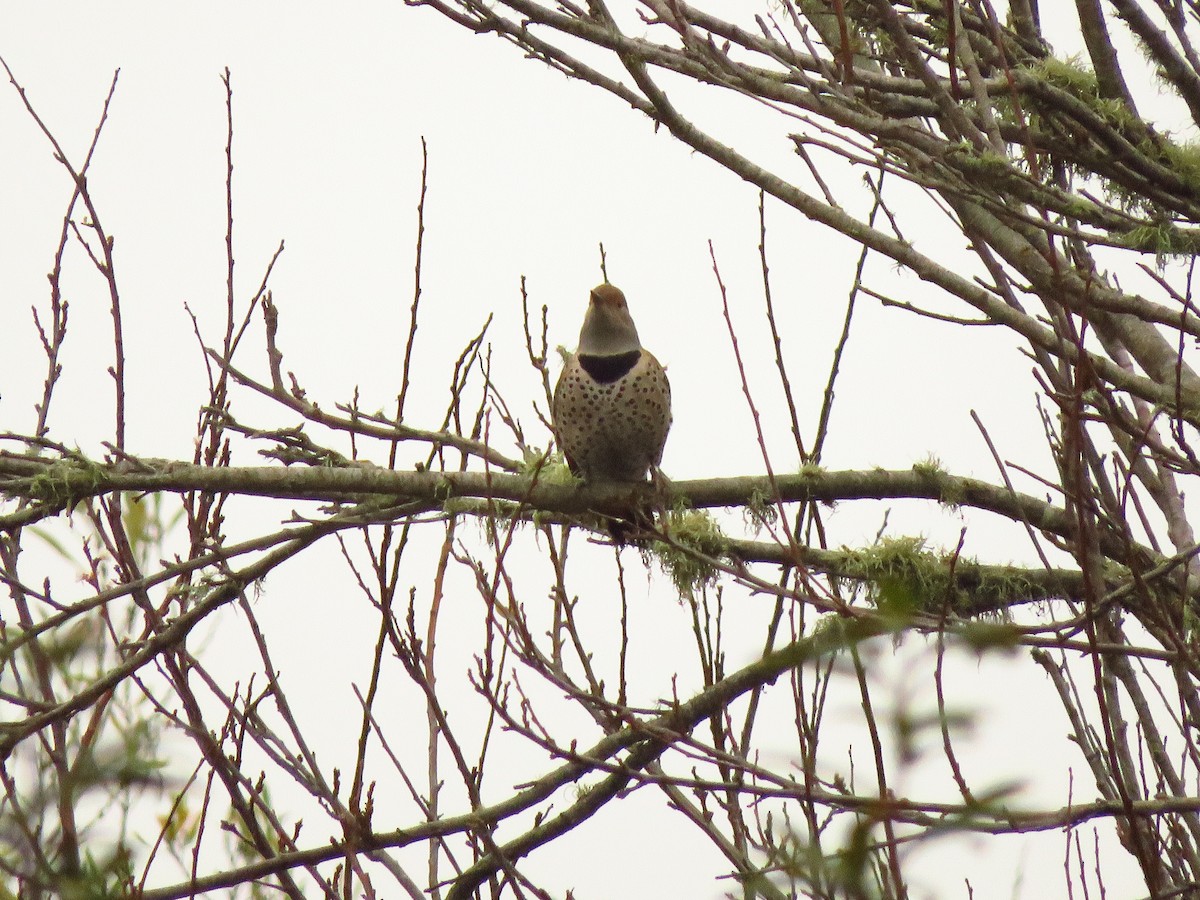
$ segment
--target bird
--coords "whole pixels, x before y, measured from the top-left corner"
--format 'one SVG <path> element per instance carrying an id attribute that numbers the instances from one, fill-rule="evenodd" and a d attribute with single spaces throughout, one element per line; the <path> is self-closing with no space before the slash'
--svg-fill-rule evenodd
<path id="1" fill-rule="evenodd" d="M 648 472 L 657 473 L 672 420 L 670 385 L 665 371 L 653 354 L 643 348 L 623 292 L 607 281 L 591 290 L 576 353 L 568 357 L 555 387 L 551 413 L 557 440 L 571 471 L 589 484 L 634 483 L 644 481 Z"/>

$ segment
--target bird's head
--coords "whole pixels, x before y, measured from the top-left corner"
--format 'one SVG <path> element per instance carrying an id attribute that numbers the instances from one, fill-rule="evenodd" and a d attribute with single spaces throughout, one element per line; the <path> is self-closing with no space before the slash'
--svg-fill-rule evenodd
<path id="1" fill-rule="evenodd" d="M 605 356 L 618 355 L 640 350 L 641 346 L 636 327 L 630 315 L 623 291 L 606 282 L 591 290 L 589 306 L 581 329 L 578 352 L 585 355 Z"/>

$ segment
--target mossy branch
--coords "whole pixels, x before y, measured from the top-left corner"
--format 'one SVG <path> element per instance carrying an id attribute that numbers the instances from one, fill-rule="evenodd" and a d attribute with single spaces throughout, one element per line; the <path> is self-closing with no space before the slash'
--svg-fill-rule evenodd
<path id="1" fill-rule="evenodd" d="M 68 461 L 0 453 L 0 496 L 52 504 L 47 513 L 79 500 L 118 491 L 141 493 L 202 491 L 295 500 L 364 504 L 383 515 L 443 513 L 476 515 L 513 514 L 565 519 L 590 513 L 619 515 L 633 504 L 650 500 L 650 485 L 589 486 L 563 479 L 492 472 L 396 471 L 364 465 L 345 467 L 207 467 L 160 459 L 137 459 L 104 464 L 84 459 Z M 799 473 L 776 475 L 774 486 L 783 502 L 838 502 L 898 499 L 923 500 L 988 511 L 1071 542 L 1074 523 L 1062 507 L 979 480 L 955 476 L 924 462 L 909 470 L 827 471 L 810 467 Z M 968 616 L 1052 597 L 1080 597 L 1083 587 L 1078 575 L 1066 570 L 1029 570 L 959 559 L 954 561 L 955 612 Z M 881 572 L 872 570 L 864 551 L 831 551 L 719 537 L 719 531 L 705 530 L 696 548 L 688 530 L 676 527 L 673 535 L 686 555 L 688 548 L 711 557 L 731 557 L 744 561 L 802 565 L 839 577 L 876 582 Z M 750 507 L 773 488 L 763 476 L 671 482 L 675 501 L 691 510 L 720 507 Z M 1104 552 L 1113 562 L 1143 571 L 1163 562 L 1150 548 L 1109 538 L 1101 540 Z M 910 560 L 912 572 L 942 572 L 937 576 L 947 588 L 948 560 L 917 547 Z M 27 510 L 0 517 L 0 529 L 27 524 Z M 704 570 L 686 571 L 681 577 L 695 588 L 706 580 Z"/>

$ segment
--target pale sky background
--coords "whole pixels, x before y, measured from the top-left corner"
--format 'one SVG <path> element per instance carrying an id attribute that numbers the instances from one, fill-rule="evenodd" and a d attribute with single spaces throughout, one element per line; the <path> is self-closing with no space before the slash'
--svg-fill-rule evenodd
<path id="1" fill-rule="evenodd" d="M 239 301 L 247 301 L 280 239 L 287 247 L 272 277 L 286 362 L 317 401 L 329 407 L 360 389 L 364 409 L 387 407 L 396 395 L 409 306 L 422 135 L 430 146 L 424 290 L 412 424 L 437 427 L 454 358 L 491 312 L 495 372 L 535 443 L 548 441 L 528 404 L 540 397 L 521 344 L 519 279 L 526 275 L 532 307 L 550 306 L 552 344 L 574 345 L 589 288 L 600 280 L 598 243 L 606 245 L 610 279 L 626 291 L 644 343 L 669 367 L 676 416 L 663 467 L 675 479 L 758 473 L 763 466 L 737 379 L 707 250 L 714 243 L 759 405 L 777 411 L 767 424 L 776 469 L 794 469 L 762 313 L 755 190 L 677 143 L 614 98 L 567 80 L 493 38 L 478 38 L 431 12 L 390 2 L 272 4 L 4 4 L 0 51 L 73 162 L 82 159 L 115 68 L 121 79 L 89 181 L 115 248 L 126 325 L 131 453 L 187 458 L 205 381 L 185 302 L 215 343 L 224 314 L 224 94 L 219 75 L 228 65 L 234 85 L 235 239 Z M 933 453 L 954 473 L 996 480 L 994 465 L 968 413 L 976 409 L 1007 458 L 1047 471 L 1029 363 L 1005 332 L 939 325 L 861 297 L 824 464 L 831 468 L 905 468 Z M 30 428 L 44 368 L 28 309 L 45 308 L 53 248 L 70 185 L 12 88 L 1 85 L 0 113 L 0 431 Z M 350 586 L 332 543 L 270 577 L 256 605 L 294 701 L 322 728 L 322 759 L 351 759 L 358 712 L 348 685 L 365 681 L 375 615 Z M 716 897 L 731 889 L 716 853 L 645 789 L 525 863 L 546 889 L 579 897 Z M 1081 801 L 1096 793 L 1046 681 L 1030 663 L 955 659 L 951 702 L 980 713 L 974 738 L 960 747 L 978 787 L 1014 779 L 1029 783 L 1028 805 L 1058 805 L 1069 766 Z M 811 437 L 859 248 L 768 201 L 774 295 L 807 439 Z M 965 897 L 968 876 L 977 900 L 1053 896 L 1062 889 L 1063 835 L 935 843 L 915 855 L 914 897 Z M 94 453 L 111 433 L 111 323 L 100 283 L 76 248 L 67 273 L 72 325 L 52 425 L 54 438 Z M 691 641 L 688 614 L 658 577 L 648 582 L 631 551 L 625 557 L 633 611 L 634 652 L 649 703 L 668 694 L 677 663 L 670 644 Z M 1005 524 L 918 504 L 891 504 L 890 534 L 926 534 L 932 544 L 953 546 L 968 523 L 965 552 L 995 562 L 1033 559 L 1026 541 Z M 707 93 L 688 110 L 785 175 L 808 184 L 804 168 L 772 117 Z M 871 668 L 884 693 L 930 703 L 920 649 L 881 644 Z M 213 623 L 210 658 L 231 683 L 255 664 L 236 612 Z M 468 691 L 465 672 L 478 635 L 478 601 L 462 577 L 463 647 L 447 636 L 442 685 Z M 883 259 L 867 264 L 870 285 L 919 304 L 965 314 Z M 884 504 L 844 504 L 830 514 L 835 544 L 864 545 L 880 527 Z M 595 584 L 579 583 L 598 630 L 613 627 L 612 553 L 595 552 Z M 945 763 L 937 754 L 896 789 L 914 798 L 947 800 Z M 934 257 L 963 251 L 961 237 L 931 214 L 907 235 Z M 253 510 L 258 501 L 231 503 L 231 537 L 286 518 L 294 503 Z M 1137 895 L 1129 858 L 1115 850 L 1104 862 L 1110 899 Z M 527 605 L 544 599 L 544 563 L 530 534 L 516 559 L 535 574 Z M 252 425 L 295 424 L 240 392 L 234 412 Z M 769 601 L 735 593 L 748 610 L 744 661 L 749 662 Z M 858 175 L 849 172 L 833 184 L 853 212 L 866 210 Z M 257 326 L 240 358 L 247 369 L 266 374 Z M 842 716 L 850 743 L 858 695 L 848 679 Z M 425 715 L 409 693 L 394 708 L 397 721 Z M 389 818 L 382 805 L 376 826 L 403 826 L 411 813 Z M 258 464 L 252 448 L 242 448 L 235 463 Z M 693 653 L 679 679 L 695 685 Z M 305 846 L 328 836 L 313 823 Z"/>

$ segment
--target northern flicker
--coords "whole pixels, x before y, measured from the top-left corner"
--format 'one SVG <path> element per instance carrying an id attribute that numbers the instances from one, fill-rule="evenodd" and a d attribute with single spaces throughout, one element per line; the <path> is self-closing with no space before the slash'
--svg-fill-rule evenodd
<path id="1" fill-rule="evenodd" d="M 552 414 L 557 439 L 571 470 L 591 483 L 644 481 L 648 471 L 660 462 L 671 421 L 670 388 L 665 371 L 653 355 L 642 348 L 622 291 L 605 282 L 592 290 L 580 335 L 578 351 L 567 360 L 554 391 Z"/>

